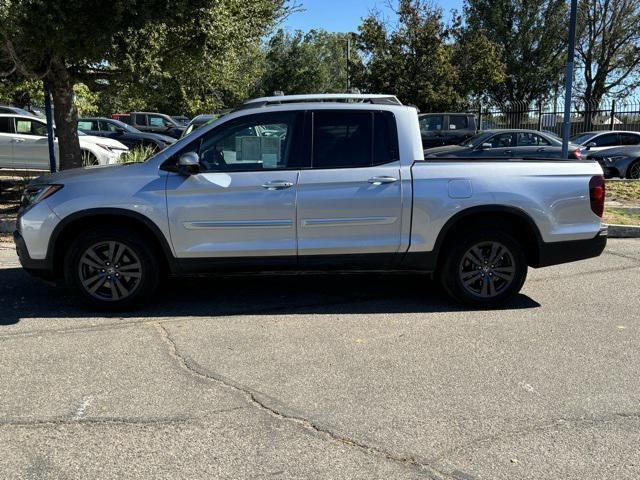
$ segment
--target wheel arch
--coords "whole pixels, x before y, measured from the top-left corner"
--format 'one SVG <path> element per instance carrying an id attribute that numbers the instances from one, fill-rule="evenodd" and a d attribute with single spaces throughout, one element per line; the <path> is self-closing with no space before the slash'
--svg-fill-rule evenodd
<path id="1" fill-rule="evenodd" d="M 461 231 L 489 224 L 497 224 L 504 225 L 504 230 L 513 235 L 524 248 L 528 265 L 535 267 L 540 264 L 540 246 L 543 240 L 538 227 L 530 216 L 520 208 L 502 205 L 484 205 L 469 208 L 458 212 L 447 221 L 441 230 L 435 242 L 434 251 L 436 255 L 436 268 L 441 265 L 447 249 L 448 241 Z"/>
<path id="2" fill-rule="evenodd" d="M 74 213 L 64 218 L 56 227 L 49 240 L 47 252 L 56 277 L 61 277 L 63 270 L 63 263 L 67 247 L 78 233 L 97 225 L 114 224 L 123 225 L 136 230 L 148 239 L 152 248 L 159 254 L 163 262 L 162 267 L 173 273 L 177 270 L 175 258 L 168 242 L 161 230 L 151 219 L 139 213 L 130 210 L 118 208 L 96 208 Z"/>

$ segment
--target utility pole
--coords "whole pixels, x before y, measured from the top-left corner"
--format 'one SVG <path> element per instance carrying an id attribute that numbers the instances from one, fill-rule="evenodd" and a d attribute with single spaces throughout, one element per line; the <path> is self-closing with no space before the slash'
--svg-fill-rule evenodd
<path id="1" fill-rule="evenodd" d="M 49 157 L 50 169 L 51 173 L 56 172 L 56 163 L 54 143 L 55 139 L 54 138 L 53 122 L 52 113 L 50 91 L 46 80 L 44 82 L 45 110 L 47 130 L 48 142 Z"/>
<path id="2" fill-rule="evenodd" d="M 562 158 L 568 158 L 568 142 L 570 131 L 570 117 L 574 63 L 576 28 L 577 6 L 577 0 L 571 0 L 570 22 L 569 29 L 569 39 L 565 87 L 565 99 L 562 144 Z"/>

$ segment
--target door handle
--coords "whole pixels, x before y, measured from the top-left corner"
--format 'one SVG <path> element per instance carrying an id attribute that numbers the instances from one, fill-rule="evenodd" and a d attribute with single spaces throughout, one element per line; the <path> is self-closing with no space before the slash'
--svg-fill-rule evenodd
<path id="1" fill-rule="evenodd" d="M 540 152 L 544 152 L 545 150 L 545 148 L 541 147 L 543 148 L 539 148 L 535 151 Z"/>
<path id="2" fill-rule="evenodd" d="M 387 184 L 396 182 L 398 179 L 394 177 L 388 176 L 376 176 L 376 177 L 369 178 L 368 183 L 375 185 Z"/>
<path id="3" fill-rule="evenodd" d="M 513 151 L 511 150 L 506 150 L 504 151 L 505 155 L 512 155 L 513 153 Z"/>
<path id="4" fill-rule="evenodd" d="M 24 143 L 25 141 L 24 139 L 20 138 L 15 138 L 13 139 L 14 143 Z"/>
<path id="5" fill-rule="evenodd" d="M 293 186 L 293 183 L 288 181 L 278 180 L 274 180 L 261 185 L 263 189 L 264 188 L 268 190 L 280 190 L 289 188 Z"/>

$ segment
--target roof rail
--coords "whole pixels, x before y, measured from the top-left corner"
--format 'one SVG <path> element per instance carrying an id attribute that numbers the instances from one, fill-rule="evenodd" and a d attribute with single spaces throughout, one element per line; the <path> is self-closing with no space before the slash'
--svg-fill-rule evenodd
<path id="1" fill-rule="evenodd" d="M 248 100 L 233 111 L 264 107 L 272 105 L 276 105 L 296 103 L 337 102 L 350 103 L 366 103 L 388 105 L 403 105 L 396 96 L 392 95 L 378 94 L 306 94 L 302 95 L 284 95 L 264 97 Z"/>

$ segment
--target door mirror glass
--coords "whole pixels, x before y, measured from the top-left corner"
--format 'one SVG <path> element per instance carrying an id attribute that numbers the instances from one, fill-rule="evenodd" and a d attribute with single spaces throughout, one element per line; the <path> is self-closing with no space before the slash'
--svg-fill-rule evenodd
<path id="1" fill-rule="evenodd" d="M 481 148 L 482 149 L 489 149 L 493 147 L 492 143 L 484 142 L 486 143 L 482 143 Z"/>
<path id="2" fill-rule="evenodd" d="M 198 174 L 200 170 L 199 157 L 196 152 L 188 152 L 181 155 L 178 160 L 178 172 L 183 175 L 191 175 Z"/>
<path id="3" fill-rule="evenodd" d="M 586 144 L 586 148 L 589 149 L 597 146 L 596 142 L 590 142 Z"/>

